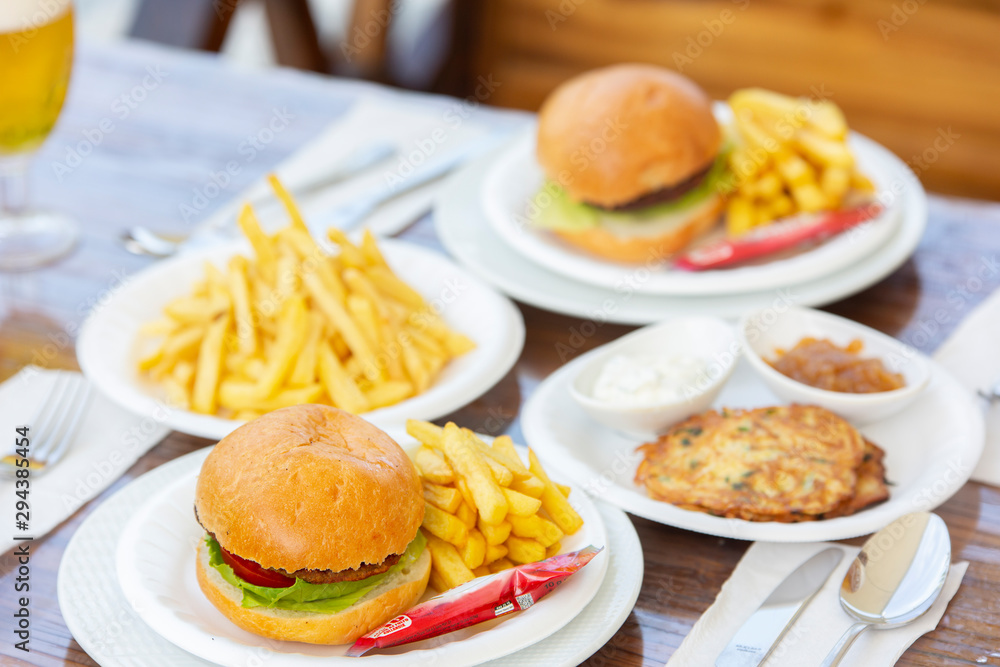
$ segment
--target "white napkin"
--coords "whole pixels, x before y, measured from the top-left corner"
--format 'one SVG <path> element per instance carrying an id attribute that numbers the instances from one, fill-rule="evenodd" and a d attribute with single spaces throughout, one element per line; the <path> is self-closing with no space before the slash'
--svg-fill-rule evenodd
<path id="1" fill-rule="evenodd" d="M 16 501 L 21 500 L 15 494 L 15 482 L 11 479 L 0 479 L 0 497 L 5 508 L 3 515 L 9 523 L 0 534 L 0 552 L 6 552 L 20 542 L 13 540 L 14 535 L 40 538 L 73 514 L 85 503 L 99 494 L 116 480 L 142 455 L 161 440 L 170 431 L 155 419 L 139 417 L 119 407 L 94 390 L 91 394 L 86 412 L 78 425 L 76 436 L 62 460 L 42 475 L 32 474 L 29 478 L 30 523 L 27 531 L 19 531 L 14 526 Z M 0 451 L 5 456 L 13 447 L 16 427 L 27 425 L 32 439 L 39 435 L 35 427 L 35 419 L 44 402 L 48 399 L 57 375 L 70 371 L 51 371 L 29 366 L 0 385 L 0 442 L 4 443 Z"/>
<path id="2" fill-rule="evenodd" d="M 934 358 L 953 374 L 957 380 L 971 391 L 989 391 L 1000 379 L 1000 289 L 997 289 L 983 302 L 967 315 L 948 339 L 936 351 Z M 1000 399 L 987 406 L 987 401 L 981 400 L 986 414 L 986 440 L 983 454 L 978 465 L 971 476 L 973 480 L 1000 487 Z"/>
<path id="3" fill-rule="evenodd" d="M 818 665 L 854 621 L 839 605 L 839 586 L 859 548 L 829 543 L 790 544 L 757 542 L 750 547 L 712 605 L 702 616 L 668 662 L 669 667 L 703 667 L 715 664 L 715 660 L 741 626 L 787 575 L 819 551 L 834 545 L 845 550 L 844 557 L 818 594 L 803 612 L 766 664 L 770 667 Z M 909 625 L 890 630 L 868 630 L 859 637 L 841 664 L 845 667 L 887 667 L 895 664 L 899 657 L 917 638 L 936 627 L 949 602 L 959 587 L 968 565 L 965 561 L 953 564 L 940 597 L 924 615 Z"/>
<path id="4" fill-rule="evenodd" d="M 480 140 L 487 149 L 490 135 L 499 136 L 516 124 L 519 116 L 479 108 L 478 102 L 443 98 L 420 98 L 387 93 L 381 95 L 369 94 L 360 98 L 346 114 L 332 121 L 327 129 L 274 170 L 286 187 L 295 194 L 296 184 L 313 181 L 317 172 L 326 172 L 342 162 L 353 150 L 379 142 L 389 142 L 398 149 L 395 156 L 333 186 L 296 198 L 315 236 L 328 226 L 330 214 L 372 188 L 405 185 L 406 178 L 429 163 Z M 379 236 L 396 234 L 430 210 L 435 193 L 443 181 L 435 180 L 384 203 L 364 220 L 364 226 Z M 265 179 L 241 194 L 198 227 L 200 231 L 230 224 L 247 197 L 257 198 L 272 192 Z M 276 205 L 255 209 L 264 227 L 282 226 L 286 219 L 283 209 Z"/>

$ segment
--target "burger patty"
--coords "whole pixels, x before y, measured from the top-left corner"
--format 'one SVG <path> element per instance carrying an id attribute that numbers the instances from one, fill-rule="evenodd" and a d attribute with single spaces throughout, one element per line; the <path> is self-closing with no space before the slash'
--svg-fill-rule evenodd
<path id="1" fill-rule="evenodd" d="M 594 204 L 590 205 L 610 211 L 625 212 L 638 210 L 673 200 L 678 198 L 699 186 L 712 168 L 715 162 L 710 162 L 705 168 L 678 184 L 651 192 L 625 203 L 610 207 L 605 207 Z"/>
<path id="2" fill-rule="evenodd" d="M 358 568 L 339 571 L 302 569 L 292 572 L 279 568 L 273 570 L 285 576 L 302 579 L 312 584 L 324 584 L 357 581 L 386 572 L 400 560 L 402 554 L 394 554 L 389 556 L 380 564 L 362 564 Z"/>
<path id="3" fill-rule="evenodd" d="M 359 567 L 339 571 L 307 569 L 302 569 L 291 572 L 281 568 L 263 568 L 280 574 L 284 576 L 298 578 L 313 584 L 322 584 L 358 581 L 387 571 L 399 561 L 403 554 L 391 554 L 380 564 L 370 564 L 362 563 Z M 215 534 L 206 530 L 209 535 L 218 542 Z M 195 516 L 200 526 L 197 509 L 195 508 Z"/>

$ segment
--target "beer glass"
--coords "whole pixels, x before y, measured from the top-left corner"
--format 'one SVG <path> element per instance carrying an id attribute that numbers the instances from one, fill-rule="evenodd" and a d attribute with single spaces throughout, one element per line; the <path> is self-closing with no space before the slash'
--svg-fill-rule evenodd
<path id="1" fill-rule="evenodd" d="M 71 250 L 77 239 L 77 228 L 74 222 L 66 217 L 29 208 L 26 176 L 28 160 L 48 136 L 60 113 L 69 83 L 73 57 L 73 10 L 71 0 L 0 0 L 0 270 L 21 270 L 33 268 L 55 260 Z"/>

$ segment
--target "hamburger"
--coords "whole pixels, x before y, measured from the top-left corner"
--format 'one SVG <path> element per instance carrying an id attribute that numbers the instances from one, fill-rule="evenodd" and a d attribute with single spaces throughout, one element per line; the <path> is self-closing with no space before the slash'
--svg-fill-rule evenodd
<path id="1" fill-rule="evenodd" d="M 679 251 L 716 223 L 724 206 L 718 187 L 726 168 L 722 148 L 722 133 L 712 111 L 711 100 L 695 83 L 674 71 L 650 65 L 623 64 L 590 71 L 561 84 L 547 99 L 539 112 L 536 157 L 548 179 L 528 211 L 532 223 L 555 233 L 567 243 L 605 259 L 633 263 L 662 258 Z"/>
<path id="2" fill-rule="evenodd" d="M 322 405 L 300 405 L 274 411 L 240 427 L 217 444 L 205 460 L 195 488 L 195 515 L 206 534 L 198 549 L 196 570 L 199 586 L 211 603 L 239 628 L 270 638 L 320 644 L 348 644 L 415 604 L 425 591 L 430 573 L 430 557 L 419 529 L 425 509 L 416 468 L 399 446 L 386 434 L 353 414 Z"/>

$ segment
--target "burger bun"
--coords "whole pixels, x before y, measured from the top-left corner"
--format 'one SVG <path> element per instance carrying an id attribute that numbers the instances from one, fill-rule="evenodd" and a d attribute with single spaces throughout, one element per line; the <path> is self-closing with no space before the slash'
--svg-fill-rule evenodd
<path id="1" fill-rule="evenodd" d="M 622 64 L 589 71 L 562 84 L 546 99 L 539 113 L 536 156 L 548 179 L 561 189 L 572 206 L 589 206 L 600 218 L 594 226 L 576 227 L 559 220 L 545 226 L 566 243 L 594 256 L 618 262 L 635 263 L 661 260 L 681 250 L 714 226 L 722 212 L 723 200 L 718 193 L 704 189 L 722 144 L 722 133 L 712 111 L 712 100 L 693 81 L 671 70 L 646 64 Z M 697 196 L 681 198 L 700 187 Z M 657 202 L 678 204 L 657 208 Z M 556 217 L 569 211 L 555 211 Z"/>
<path id="2" fill-rule="evenodd" d="M 423 518 L 424 502 L 418 473 L 407 455 L 392 438 L 362 418 L 330 406 L 304 404 L 275 410 L 242 426 L 222 439 L 204 461 L 196 487 L 195 507 L 200 524 L 218 540 L 223 549 L 267 568 L 279 568 L 291 573 L 303 569 L 339 571 L 382 562 L 390 555 L 403 553 L 416 534 Z"/>
<path id="3" fill-rule="evenodd" d="M 574 200 L 609 209 L 619 207 L 658 190 L 673 187 L 704 170 L 715 161 L 721 146 L 722 135 L 707 94 L 691 80 L 669 69 L 645 64 L 622 64 L 589 71 L 564 83 L 549 95 L 539 113 L 537 140 L 537 159 L 549 177 L 563 187 Z"/>
<path id="4" fill-rule="evenodd" d="M 564 242 L 593 255 L 616 262 L 634 264 L 659 261 L 684 249 L 696 239 L 713 228 L 722 212 L 724 202 L 720 196 L 713 194 L 697 204 L 664 216 L 655 221 L 619 224 L 607 223 L 581 230 L 554 230 L 555 234 Z"/>

